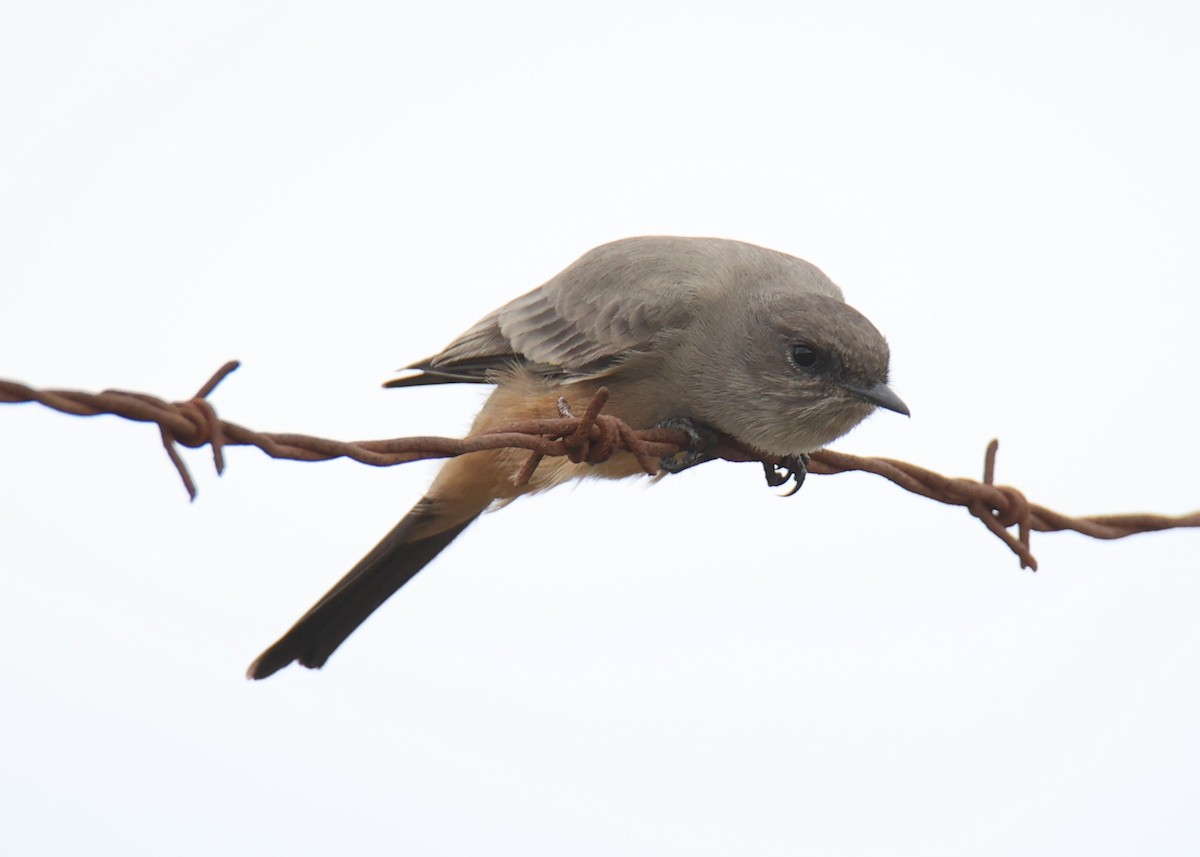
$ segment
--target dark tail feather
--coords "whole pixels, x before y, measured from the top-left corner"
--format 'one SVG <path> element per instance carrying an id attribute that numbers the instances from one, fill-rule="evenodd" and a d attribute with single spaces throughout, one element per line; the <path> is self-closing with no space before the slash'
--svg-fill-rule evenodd
<path id="1" fill-rule="evenodd" d="M 413 577 L 470 524 L 477 515 L 434 535 L 415 540 L 407 538 L 419 523 L 428 523 L 431 511 L 423 501 L 405 516 L 392 531 L 305 614 L 294 625 L 283 637 L 259 656 L 248 668 L 247 677 L 255 680 L 266 678 L 296 660 L 307 668 L 319 668 L 362 622 L 391 596 Z"/>

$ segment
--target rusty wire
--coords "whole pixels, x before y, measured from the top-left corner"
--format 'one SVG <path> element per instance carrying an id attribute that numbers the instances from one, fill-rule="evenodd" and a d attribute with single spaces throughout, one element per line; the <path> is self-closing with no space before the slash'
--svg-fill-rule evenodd
<path id="1" fill-rule="evenodd" d="M 658 473 L 660 459 L 684 451 L 689 440 L 683 431 L 663 428 L 635 430 L 617 418 L 601 412 L 609 394 L 602 387 L 582 415 L 576 417 L 560 399 L 560 418 L 521 421 L 464 438 L 422 437 L 346 442 L 291 433 L 262 433 L 219 418 L 207 397 L 240 364 L 230 360 L 187 401 L 171 402 L 140 393 L 109 389 L 97 394 L 65 390 L 40 390 L 0 378 L 0 403 L 37 402 L 60 412 L 82 416 L 109 414 L 158 425 L 164 446 L 192 500 L 196 499 L 196 486 L 176 447 L 211 447 L 218 475 L 224 471 L 223 449 L 228 446 L 253 445 L 274 458 L 317 462 L 344 457 L 377 467 L 503 448 L 527 449 L 531 454 L 514 479 L 518 485 L 527 483 L 543 457 L 565 456 L 573 462 L 601 463 L 618 451 L 630 452 L 648 474 Z M 963 506 L 1017 555 L 1023 568 L 1038 569 L 1030 547 L 1030 533 L 1070 530 L 1098 539 L 1116 539 L 1139 533 L 1200 526 L 1200 512 L 1179 516 L 1133 514 L 1072 517 L 1030 502 L 1016 487 L 993 484 L 997 443 L 994 439 L 987 448 L 983 481 L 948 477 L 906 462 L 885 458 L 857 456 L 826 449 L 811 453 L 807 472 L 826 475 L 858 470 L 879 475 L 910 492 L 947 504 Z M 722 435 L 714 455 L 732 461 L 759 461 L 776 467 L 781 463 Z"/>

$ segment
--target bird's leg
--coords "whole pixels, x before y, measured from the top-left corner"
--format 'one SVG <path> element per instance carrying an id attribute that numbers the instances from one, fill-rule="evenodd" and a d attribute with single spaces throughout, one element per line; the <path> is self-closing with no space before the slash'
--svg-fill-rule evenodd
<path id="1" fill-rule="evenodd" d="M 795 486 L 782 496 L 791 496 L 801 489 L 806 477 L 809 458 L 808 454 L 786 456 L 775 463 L 762 462 L 768 486 L 777 487 L 784 485 L 791 480 L 795 480 Z"/>
<path id="2" fill-rule="evenodd" d="M 677 473 L 717 457 L 712 451 L 718 445 L 719 433 L 709 426 L 686 417 L 668 419 L 656 424 L 653 428 L 665 428 L 682 431 L 689 437 L 688 445 L 679 453 L 669 456 L 663 456 L 660 460 L 660 466 L 663 471 L 670 473 Z"/>

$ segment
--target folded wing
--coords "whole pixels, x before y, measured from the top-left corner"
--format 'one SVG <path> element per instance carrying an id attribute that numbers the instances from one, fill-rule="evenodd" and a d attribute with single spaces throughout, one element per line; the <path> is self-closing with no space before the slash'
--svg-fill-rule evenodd
<path id="1" fill-rule="evenodd" d="M 438 354 L 407 367 L 419 373 L 387 383 L 389 387 L 447 383 L 488 383 L 494 371 L 518 365 L 545 377 L 593 377 L 605 374 L 632 354 L 651 348 L 656 340 L 687 325 L 699 300 L 717 286 L 712 256 L 729 243 L 714 239 L 636 238 L 615 242 L 592 250 L 547 283 L 489 314 Z M 713 242 L 698 248 L 697 242 Z"/>

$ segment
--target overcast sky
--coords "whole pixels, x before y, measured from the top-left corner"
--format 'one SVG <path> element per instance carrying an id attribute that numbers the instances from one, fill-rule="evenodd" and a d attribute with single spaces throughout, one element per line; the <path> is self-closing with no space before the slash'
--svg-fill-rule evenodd
<path id="1" fill-rule="evenodd" d="M 391 370 L 436 351 L 492 308 L 541 283 L 595 244 L 635 234 L 717 235 L 761 244 L 810 259 L 889 337 L 895 387 L 914 415 L 878 414 L 835 446 L 978 478 L 986 441 L 1001 438 L 998 479 L 1065 513 L 1188 512 L 1200 507 L 1195 366 L 1200 274 L 1200 14 L 1192 4 L 1108 3 L 338 3 L 4 3 L 0 20 L 0 376 L 47 387 L 132 389 L 183 400 L 228 358 L 244 362 L 212 398 L 223 417 L 255 428 L 353 439 L 464 432 L 484 392 L 475 388 L 382 391 Z M 483 519 L 356 633 L 320 673 L 293 667 L 260 684 L 243 679 L 244 669 L 420 497 L 436 467 L 285 463 L 235 448 L 219 480 L 205 451 L 187 453 L 201 492 L 190 505 L 151 428 L 105 417 L 85 421 L 26 405 L 0 407 L 0 849 L 9 854 L 817 855 L 1179 855 L 1200 853 L 1200 574 L 1200 532 L 1184 530 L 1104 543 L 1065 533 L 1034 538 L 1041 571 L 1033 575 L 963 510 L 942 507 L 865 474 L 811 478 L 797 497 L 779 499 L 754 465 L 710 464 L 654 485 L 590 483 L 522 501 Z"/>

